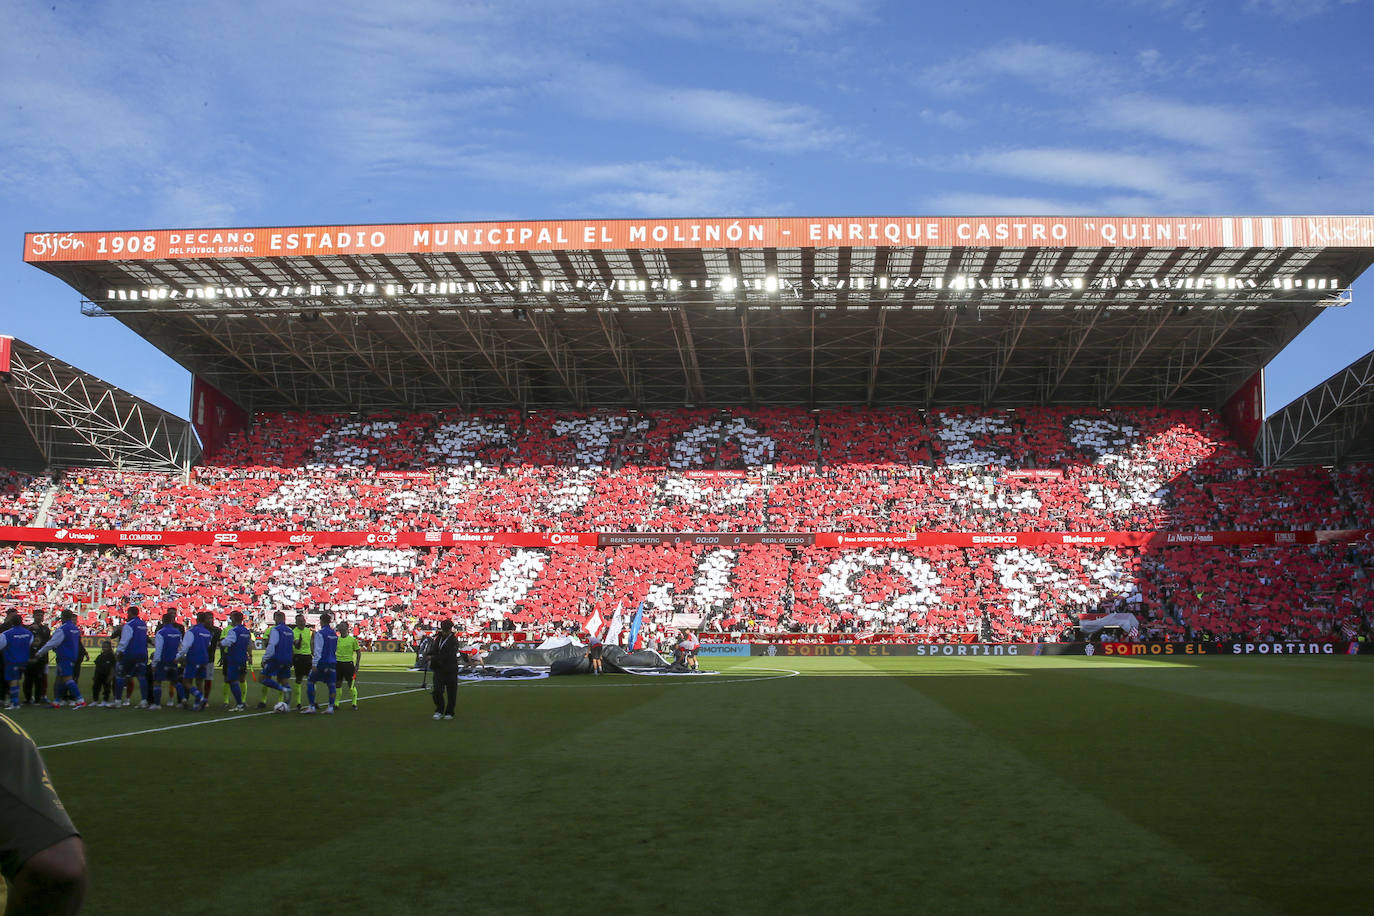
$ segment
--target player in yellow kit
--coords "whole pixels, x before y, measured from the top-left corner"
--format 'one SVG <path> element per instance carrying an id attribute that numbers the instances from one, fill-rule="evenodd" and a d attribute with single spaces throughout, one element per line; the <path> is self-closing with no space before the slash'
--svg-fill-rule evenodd
<path id="1" fill-rule="evenodd" d="M 337 661 L 337 681 L 340 690 L 339 703 L 343 703 L 351 692 L 352 709 L 358 710 L 358 695 L 356 687 L 356 678 L 361 656 L 361 651 L 357 637 L 351 634 L 351 629 L 349 623 L 341 621 L 337 626 L 338 637 L 336 653 Z"/>

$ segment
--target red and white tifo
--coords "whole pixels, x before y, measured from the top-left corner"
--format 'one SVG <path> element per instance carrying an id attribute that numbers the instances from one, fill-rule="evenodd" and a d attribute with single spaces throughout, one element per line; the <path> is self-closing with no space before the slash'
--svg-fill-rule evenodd
<path id="1" fill-rule="evenodd" d="M 92 630 L 134 601 L 154 612 L 337 613 L 371 637 L 407 638 L 450 616 L 466 631 L 538 635 L 637 613 L 649 641 L 697 621 L 705 633 L 866 634 L 1003 642 L 1063 638 L 1093 614 L 1130 613 L 1146 636 L 1313 640 L 1374 632 L 1374 351 L 1277 411 L 1265 403 L 1264 366 L 1321 313 L 1350 305 L 1352 284 L 1374 263 L 1374 216 L 909 216 L 575 220 L 34 232 L 24 237 L 25 260 L 76 290 L 86 314 L 116 319 L 192 373 L 189 419 L 160 409 L 21 340 L 0 337 L 0 465 L 0 567 L 10 578 L 0 603 L 78 608 Z"/>

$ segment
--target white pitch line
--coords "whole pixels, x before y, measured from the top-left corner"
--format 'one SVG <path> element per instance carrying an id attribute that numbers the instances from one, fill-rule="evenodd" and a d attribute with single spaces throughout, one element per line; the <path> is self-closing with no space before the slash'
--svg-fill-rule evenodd
<path id="1" fill-rule="evenodd" d="M 227 715 L 216 718 L 196 721 L 123 733 L 98 736 L 53 744 L 38 747 L 41 750 L 45 750 L 132 736 L 233 721 L 241 721 L 262 716 L 281 715 L 273 710 L 239 715 Z M 412 692 L 420 688 L 412 688 L 408 690 L 361 697 L 359 701 L 394 696 Z"/>
<path id="2" fill-rule="evenodd" d="M 274 710 L 237 715 L 227 715 L 215 718 L 110 735 L 104 735 L 41 746 L 40 751 L 113 739 L 232 721 L 241 721 L 262 716 L 279 715 Z M 800 672 L 792 669 L 771 668 L 759 666 L 734 666 L 734 668 L 778 673 L 732 678 L 715 677 L 698 679 L 693 678 L 685 679 L 686 683 L 749 683 L 800 676 Z M 584 684 L 582 689 L 595 688 L 628 688 L 646 684 L 650 678 L 622 683 Z M 395 696 L 421 690 L 418 686 L 405 690 L 361 697 L 359 701 Z M 493 681 L 460 682 L 460 687 L 473 687 L 502 681 Z M 571 685 L 573 681 L 554 681 L 553 683 Z M 521 679 L 508 679 L 513 683 L 519 683 Z"/>
<path id="3" fill-rule="evenodd" d="M 758 666 L 734 666 L 732 670 L 743 669 L 773 672 L 782 672 L 766 675 L 750 675 L 742 677 L 693 677 L 685 676 L 677 678 L 642 676 L 631 675 L 632 680 L 614 683 L 586 683 L 581 676 L 554 679 L 550 678 L 531 679 L 550 686 L 576 686 L 580 689 L 630 688 L 646 686 L 651 683 L 660 684 L 732 684 L 761 682 L 774 679 L 782 679 L 800 676 L 800 671 L 790 669 L 770 668 Z M 459 687 L 473 687 L 499 683 L 524 683 L 528 679 L 514 678 L 495 678 L 475 681 L 461 681 Z"/>

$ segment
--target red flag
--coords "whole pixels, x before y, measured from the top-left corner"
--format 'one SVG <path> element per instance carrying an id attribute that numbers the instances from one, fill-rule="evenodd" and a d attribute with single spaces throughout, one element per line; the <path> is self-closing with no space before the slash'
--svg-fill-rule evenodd
<path id="1" fill-rule="evenodd" d="M 592 616 L 584 623 L 584 629 L 590 637 L 599 636 L 603 623 L 598 611 L 594 610 Z"/>

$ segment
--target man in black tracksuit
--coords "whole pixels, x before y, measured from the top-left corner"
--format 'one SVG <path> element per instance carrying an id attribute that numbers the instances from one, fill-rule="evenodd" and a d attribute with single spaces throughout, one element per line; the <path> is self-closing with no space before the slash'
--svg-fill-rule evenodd
<path id="1" fill-rule="evenodd" d="M 48 672 L 48 659 L 44 656 L 33 658 L 25 668 L 22 687 L 22 691 L 25 703 L 47 705 Z M 38 648 L 46 644 L 52 635 L 51 629 L 44 623 L 45 612 L 41 609 L 33 609 L 33 622 L 27 627 L 33 634 L 33 651 L 37 652 Z"/>
<path id="2" fill-rule="evenodd" d="M 116 659 L 111 640 L 106 639 L 101 642 L 102 652 L 94 659 L 94 669 L 91 702 L 101 705 L 109 705 L 113 695 L 114 673 L 116 665 Z"/>
<path id="3" fill-rule="evenodd" d="M 435 707 L 434 719 L 453 719 L 456 701 L 458 658 L 457 660 L 458 642 L 453 633 L 453 624 L 451 620 L 444 620 L 432 642 L 429 653 L 429 667 L 434 679 L 433 696 Z M 445 691 L 447 691 L 447 699 L 445 703 Z"/>

